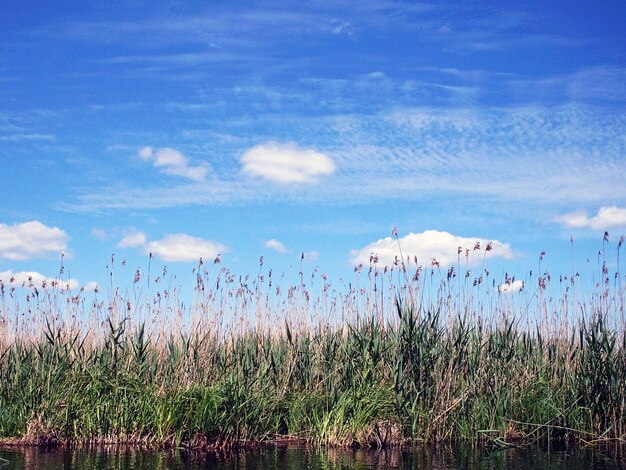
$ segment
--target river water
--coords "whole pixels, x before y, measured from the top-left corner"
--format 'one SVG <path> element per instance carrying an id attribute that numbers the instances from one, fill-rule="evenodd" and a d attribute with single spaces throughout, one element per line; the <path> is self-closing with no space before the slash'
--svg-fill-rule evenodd
<path id="1" fill-rule="evenodd" d="M 575 470 L 601 469 L 606 470 L 626 469 L 626 446 L 599 446 L 549 448 L 535 445 L 504 450 L 475 449 L 463 447 L 381 451 L 309 448 L 301 446 L 277 447 L 264 447 L 258 450 L 234 453 L 226 456 L 197 452 L 117 450 L 112 448 L 78 449 L 0 448 L 0 470 L 35 469 L 57 470 L 64 469 L 97 470 L 173 470 L 192 469 L 246 470 L 259 469 L 294 470 L 321 469 L 325 470 L 370 469 L 426 469 L 449 470 L 473 469 L 477 470 L 522 469 L 554 470 L 558 469 Z"/>

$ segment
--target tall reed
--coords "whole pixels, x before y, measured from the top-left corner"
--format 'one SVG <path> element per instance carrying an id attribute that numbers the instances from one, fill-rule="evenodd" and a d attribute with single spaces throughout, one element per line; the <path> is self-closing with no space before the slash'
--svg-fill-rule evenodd
<path id="1" fill-rule="evenodd" d="M 484 268 L 477 278 L 459 281 L 455 272 L 442 273 L 436 263 L 428 268 L 401 262 L 389 268 L 379 267 L 374 258 L 368 270 L 356 268 L 354 283 L 340 289 L 316 271 L 293 286 L 279 287 L 271 272 L 239 278 L 223 267 L 198 265 L 193 305 L 184 307 L 178 288 L 162 287 L 167 274 L 143 280 L 140 271 L 134 272 L 132 290 L 110 284 L 105 295 L 71 291 L 61 280 L 51 286 L 1 284 L 2 310 L 0 332 L 0 437 L 31 443 L 130 443 L 154 446 L 190 445 L 220 448 L 276 439 L 301 439 L 322 444 L 384 446 L 403 443 L 466 440 L 487 440 L 504 445 L 515 441 L 540 438 L 623 439 L 626 434 L 626 345 L 622 281 L 612 284 L 605 264 L 598 284 L 585 294 L 576 275 L 552 283 L 551 274 L 529 275 L 521 293 L 505 292 L 516 281 L 507 275 L 497 283 Z M 124 269 L 111 262 L 111 279 L 124 276 Z M 577 295 L 572 297 L 570 286 L 578 286 Z"/>

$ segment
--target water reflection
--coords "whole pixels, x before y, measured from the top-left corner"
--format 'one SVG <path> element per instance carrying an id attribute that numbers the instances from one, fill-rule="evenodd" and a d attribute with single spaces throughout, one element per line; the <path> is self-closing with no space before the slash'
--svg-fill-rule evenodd
<path id="1" fill-rule="evenodd" d="M 246 470 L 259 469 L 294 470 L 320 469 L 325 470 L 406 469 L 471 470 L 527 469 L 554 470 L 558 469 L 575 470 L 591 469 L 614 470 L 626 468 L 626 446 L 616 446 L 553 448 L 533 446 L 500 451 L 465 447 L 443 448 L 426 448 L 407 451 L 391 450 L 378 452 L 366 450 L 320 449 L 293 447 L 265 447 L 258 450 L 237 453 L 224 457 L 200 452 L 119 450 L 114 448 L 78 449 L 0 448 L 0 470 L 78 469 L 83 470 L 179 470 L 186 469 Z"/>

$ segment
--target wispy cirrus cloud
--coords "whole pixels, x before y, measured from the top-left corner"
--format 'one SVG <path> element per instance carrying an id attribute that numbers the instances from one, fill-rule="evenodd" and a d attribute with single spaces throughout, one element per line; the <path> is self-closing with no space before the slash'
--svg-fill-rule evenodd
<path id="1" fill-rule="evenodd" d="M 61 205 L 68 210 L 82 210 L 172 207 L 188 205 L 237 204 L 252 201 L 279 201 L 337 203 L 364 203 L 372 201 L 400 199 L 409 201 L 427 197 L 476 197 L 501 203 L 531 201 L 535 204 L 558 204 L 562 207 L 626 203 L 626 189 L 621 177 L 626 171 L 624 130 L 626 126 L 626 113 L 582 105 L 557 107 L 473 108 L 399 108 L 370 115 L 338 115 L 319 118 L 297 117 L 289 121 L 289 129 L 301 142 L 321 138 L 331 161 L 299 145 L 269 144 L 251 147 L 238 140 L 223 142 L 233 161 L 239 153 L 244 174 L 255 174 L 257 178 L 243 178 L 234 171 L 212 179 L 210 183 L 200 182 L 163 187 L 99 189 L 85 193 Z M 267 128 L 276 128 L 281 124 L 271 117 L 261 118 L 253 123 L 238 123 L 240 127 L 252 129 L 265 119 Z M 317 184 L 294 184 L 298 180 Z M 268 186 L 264 181 L 277 182 Z"/>
<path id="2" fill-rule="evenodd" d="M 620 102 L 626 101 L 626 68 L 607 65 L 583 68 L 565 77 L 564 82 L 567 87 L 567 91 L 573 98 L 596 100 L 606 100 Z"/>
<path id="3" fill-rule="evenodd" d="M 508 93 L 513 99 L 526 99 L 530 96 L 546 102 L 559 102 L 568 101 L 598 103 L 626 103 L 626 68 L 619 66 L 606 64 L 597 66 L 583 67 L 567 73 L 537 77 L 514 76 L 501 80 L 499 86 L 502 93 Z"/>
<path id="4" fill-rule="evenodd" d="M 106 230 L 102 228 L 98 227 L 94 227 L 89 234 L 93 237 L 101 241 L 105 241 L 108 237 L 108 234 Z"/>
<path id="5" fill-rule="evenodd" d="M 488 50 L 532 43 L 558 45 L 570 45 L 571 40 L 552 31 L 535 31 L 528 25 L 541 24 L 538 17 L 527 10 L 511 8 L 504 12 L 486 5 L 474 4 L 470 6 L 462 2 L 405 2 L 390 0 L 378 1 L 360 1 L 310 2 L 284 7 L 281 3 L 243 6 L 235 10 L 215 6 L 208 10 L 197 10 L 191 15 L 186 9 L 167 16 L 151 15 L 133 20 L 113 21 L 108 19 L 77 22 L 64 29 L 57 28 L 49 33 L 76 39 L 102 42 L 106 44 L 124 42 L 143 48 L 155 48 L 185 44 L 242 49 L 258 48 L 281 39 L 299 39 L 304 42 L 308 39 L 327 36 L 342 37 L 354 40 L 372 31 L 396 31 L 413 33 L 414 38 L 424 42 L 445 44 L 447 48 Z M 254 36 L 264 34 L 266 41 L 255 41 Z M 274 28 L 279 23 L 282 28 Z"/>
<path id="6" fill-rule="evenodd" d="M 67 248 L 68 236 L 65 231 L 57 227 L 48 226 L 38 221 L 31 221 L 23 223 L 19 223 L 11 225 L 0 224 L 0 260 L 5 259 L 17 261 L 45 257 L 52 255 L 59 255 Z"/>
<path id="7" fill-rule="evenodd" d="M 133 20 L 112 21 L 107 19 L 75 22 L 69 30 L 47 30 L 48 34 L 62 35 L 71 39 L 96 41 L 108 44 L 122 42 L 150 48 L 184 44 L 201 45 L 212 47 L 257 48 L 280 38 L 305 38 L 323 35 L 352 37 L 364 28 L 378 28 L 410 26 L 413 22 L 411 18 L 433 9 L 433 5 L 425 3 L 409 3 L 392 1 L 376 2 L 367 1 L 355 3 L 339 1 L 332 4 L 320 2 L 292 5 L 288 8 L 280 5 L 242 6 L 236 9 L 222 8 L 214 6 L 208 10 L 196 10 L 192 15 L 185 11 L 163 17 L 151 15 Z M 265 34 L 267 40 L 263 42 L 254 40 L 254 35 Z"/>
<path id="8" fill-rule="evenodd" d="M 149 162 L 161 172 L 168 175 L 179 176 L 197 182 L 204 181 L 210 170 L 210 165 L 206 162 L 202 162 L 196 165 L 192 164 L 190 159 L 177 150 L 168 147 L 157 149 L 148 146 L 140 149 L 138 153 L 139 157 L 144 161 Z"/>
<path id="9" fill-rule="evenodd" d="M 353 250 L 350 254 L 350 262 L 355 265 L 360 264 L 368 265 L 372 257 L 376 257 L 379 266 L 392 266 L 397 260 L 402 261 L 401 255 L 412 260 L 417 259 L 418 264 L 429 265 L 434 261 L 438 262 L 441 266 L 449 266 L 455 264 L 461 256 L 464 260 L 467 249 L 471 255 L 470 261 L 475 259 L 474 251 L 479 250 L 478 259 L 498 257 L 509 258 L 513 257 L 512 249 L 508 243 L 476 237 L 461 237 L 447 232 L 432 230 L 427 230 L 420 233 L 411 233 L 398 239 L 391 237 L 380 239 L 361 248 Z"/>
<path id="10" fill-rule="evenodd" d="M 626 227 L 626 208 L 614 206 L 608 206 L 604 207 L 600 207 L 595 215 L 590 216 L 586 211 L 577 211 L 558 216 L 555 220 L 568 228 L 590 228 L 594 230 L 603 230 L 615 227 Z"/>
<path id="11" fill-rule="evenodd" d="M 55 136 L 50 134 L 26 133 L 19 133 L 21 134 L 0 135 L 0 142 L 12 142 L 35 141 L 51 141 L 55 140 Z"/>

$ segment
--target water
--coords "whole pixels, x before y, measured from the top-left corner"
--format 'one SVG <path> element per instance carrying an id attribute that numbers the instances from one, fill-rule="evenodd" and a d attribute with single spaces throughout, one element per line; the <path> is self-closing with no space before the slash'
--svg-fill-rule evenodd
<path id="1" fill-rule="evenodd" d="M 626 446 L 551 448 L 535 446 L 503 450 L 477 450 L 463 447 L 413 450 L 409 451 L 382 451 L 330 449 L 316 449 L 298 446 L 285 447 L 265 447 L 258 450 L 223 456 L 198 452 L 117 450 L 112 448 L 90 449 L 76 449 L 0 448 L 0 470 L 36 470 L 41 469 L 52 470 L 69 469 L 92 470 L 172 470 L 192 469 L 246 470 L 259 469 L 294 470 L 401 469 L 474 470 L 523 469 L 554 470 L 558 469 L 577 470 L 601 469 L 614 470 L 626 468 Z"/>

